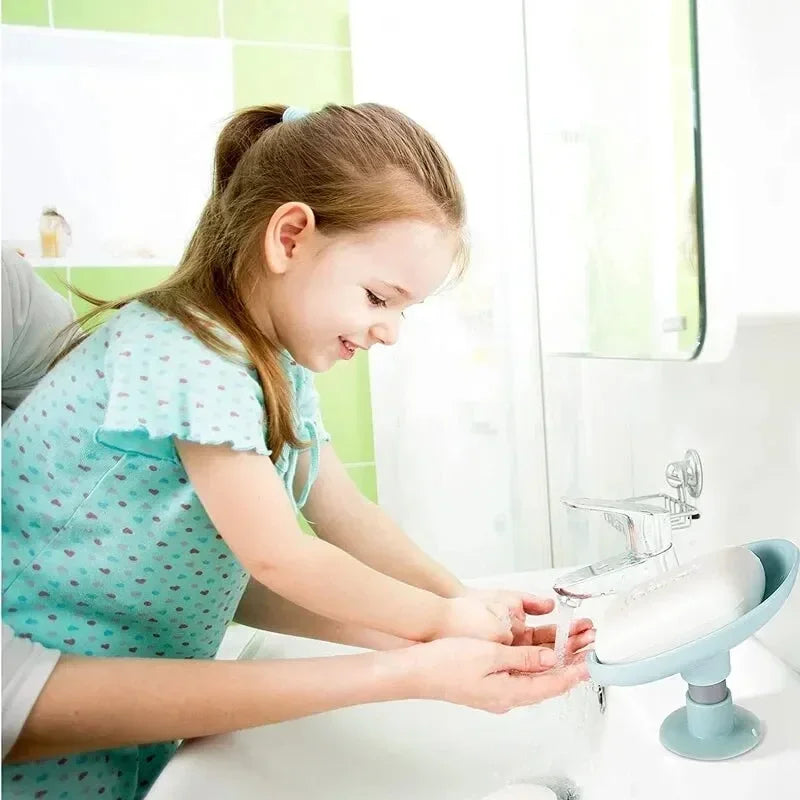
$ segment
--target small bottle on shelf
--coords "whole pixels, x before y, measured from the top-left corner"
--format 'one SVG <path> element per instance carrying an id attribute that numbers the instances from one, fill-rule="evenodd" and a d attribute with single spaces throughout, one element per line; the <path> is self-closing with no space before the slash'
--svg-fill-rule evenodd
<path id="1" fill-rule="evenodd" d="M 39 229 L 40 233 L 41 251 L 42 256 L 51 258 L 64 256 L 71 241 L 71 230 L 63 216 L 53 207 L 46 207 L 42 212 Z"/>

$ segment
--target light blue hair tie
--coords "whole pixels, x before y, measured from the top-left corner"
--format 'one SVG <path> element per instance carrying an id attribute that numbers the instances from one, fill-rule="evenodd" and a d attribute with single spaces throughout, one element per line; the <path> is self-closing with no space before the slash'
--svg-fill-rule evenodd
<path id="1" fill-rule="evenodd" d="M 288 106 L 283 113 L 282 118 L 282 122 L 291 122 L 296 121 L 306 116 L 309 112 L 308 110 L 300 107 Z"/>

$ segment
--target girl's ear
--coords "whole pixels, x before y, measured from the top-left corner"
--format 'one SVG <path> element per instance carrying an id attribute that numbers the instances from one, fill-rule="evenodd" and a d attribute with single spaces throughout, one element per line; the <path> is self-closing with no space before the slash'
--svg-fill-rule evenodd
<path id="1" fill-rule="evenodd" d="M 266 263 L 270 272 L 277 274 L 285 274 L 296 262 L 299 248 L 305 243 L 309 242 L 315 229 L 315 218 L 312 209 L 306 204 L 298 202 L 290 202 L 282 205 L 274 212 L 267 226 L 263 244 Z"/>

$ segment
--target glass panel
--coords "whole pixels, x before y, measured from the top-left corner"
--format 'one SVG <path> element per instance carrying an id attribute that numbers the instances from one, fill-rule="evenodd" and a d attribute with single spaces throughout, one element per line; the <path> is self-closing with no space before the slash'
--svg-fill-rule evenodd
<path id="1" fill-rule="evenodd" d="M 526 33 L 537 263 L 543 352 L 623 358 L 692 359 L 702 344 L 704 324 L 698 116 L 696 104 L 694 5 L 687 0 L 630 3 L 625 0 L 564 0 L 554 3 L 532 0 L 527 6 Z"/>

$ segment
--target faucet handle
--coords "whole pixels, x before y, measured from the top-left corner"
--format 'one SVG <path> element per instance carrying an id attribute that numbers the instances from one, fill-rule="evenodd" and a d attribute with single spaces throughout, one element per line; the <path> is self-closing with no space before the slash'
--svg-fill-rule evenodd
<path id="1" fill-rule="evenodd" d="M 584 498 L 563 498 L 562 501 L 567 507 L 579 510 L 603 513 L 605 521 L 625 536 L 628 552 L 649 557 L 660 554 L 670 548 L 672 544 L 673 517 L 669 505 L 661 495 L 643 496 L 644 497 L 618 500 L 599 500 Z"/>

